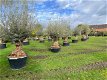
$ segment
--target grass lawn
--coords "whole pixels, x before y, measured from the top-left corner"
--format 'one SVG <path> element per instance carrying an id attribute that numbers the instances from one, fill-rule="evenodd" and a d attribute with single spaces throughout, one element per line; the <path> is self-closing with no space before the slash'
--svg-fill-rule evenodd
<path id="1" fill-rule="evenodd" d="M 23 68 L 19 70 L 12 70 L 9 65 L 7 57 L 15 48 L 14 44 L 8 43 L 7 44 L 7 48 L 5 49 L 1 49 L 0 52 L 0 79 L 3 80 L 107 80 L 107 37 L 89 37 L 91 38 L 87 41 L 83 42 L 79 41 L 78 43 L 70 43 L 70 46 L 66 47 L 62 46 L 61 49 L 61 51 L 57 53 L 53 53 L 47 50 L 51 46 L 52 42 L 45 41 L 45 43 L 39 43 L 39 41 L 30 41 L 30 45 L 26 46 L 23 46 L 23 50 L 27 53 L 28 57 L 26 66 Z M 62 44 L 62 42 L 64 41 L 60 40 L 60 44 Z M 68 41 L 71 42 L 71 39 Z"/>

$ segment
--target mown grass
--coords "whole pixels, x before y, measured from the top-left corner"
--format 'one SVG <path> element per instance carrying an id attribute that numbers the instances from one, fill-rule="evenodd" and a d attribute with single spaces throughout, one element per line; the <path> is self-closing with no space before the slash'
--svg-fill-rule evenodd
<path id="1" fill-rule="evenodd" d="M 66 47 L 62 46 L 61 49 L 61 51 L 57 53 L 53 53 L 48 50 L 49 47 L 51 46 L 52 42 L 45 41 L 45 43 L 40 43 L 37 41 L 30 41 L 30 45 L 26 46 L 23 46 L 23 50 L 27 53 L 28 57 L 27 63 L 25 67 L 19 70 L 12 70 L 9 65 L 7 57 L 15 48 L 14 44 L 8 43 L 6 49 L 1 49 L 0 52 L 0 76 L 1 80 L 107 80 L 107 37 L 90 37 L 89 41 L 81 42 L 80 39 L 78 43 L 70 43 L 70 46 Z M 62 44 L 62 42 L 64 41 L 60 40 L 60 44 Z M 68 41 L 71 42 L 71 39 Z M 38 57 L 39 56 L 41 57 Z"/>

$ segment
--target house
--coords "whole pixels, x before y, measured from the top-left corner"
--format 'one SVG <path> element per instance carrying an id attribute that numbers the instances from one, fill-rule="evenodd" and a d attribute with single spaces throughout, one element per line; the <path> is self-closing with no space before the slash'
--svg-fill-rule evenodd
<path id="1" fill-rule="evenodd" d="M 94 30 L 96 32 L 107 32 L 107 24 L 101 24 L 99 25 L 89 25 L 91 30 Z"/>

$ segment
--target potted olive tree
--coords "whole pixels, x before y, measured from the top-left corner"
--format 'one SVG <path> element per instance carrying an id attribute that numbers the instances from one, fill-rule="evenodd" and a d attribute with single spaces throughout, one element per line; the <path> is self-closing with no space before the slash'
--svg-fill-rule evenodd
<path id="1" fill-rule="evenodd" d="M 82 41 L 86 41 L 88 39 L 86 35 L 84 34 L 83 33 L 81 40 Z"/>
<path id="2" fill-rule="evenodd" d="M 51 51 L 56 52 L 58 52 L 60 50 L 61 46 L 60 46 L 58 41 L 60 38 L 60 37 L 64 36 L 64 37 L 69 35 L 70 31 L 71 32 L 70 28 L 70 24 L 69 20 L 65 20 L 61 18 L 60 18 L 53 20 L 49 21 L 49 22 L 48 26 L 46 30 L 47 32 L 51 37 L 54 42 L 52 46 L 51 47 Z M 64 43 L 67 42 L 65 39 Z"/>
<path id="3" fill-rule="evenodd" d="M 87 41 L 85 40 L 89 39 L 88 35 L 90 32 L 90 30 L 89 25 L 85 24 L 80 24 L 75 28 L 75 32 L 79 35 L 82 35 L 81 41 Z"/>
<path id="4" fill-rule="evenodd" d="M 25 66 L 26 64 L 27 57 L 26 53 L 22 50 L 21 44 L 19 40 L 17 40 L 15 41 L 16 49 L 8 56 L 8 60 L 11 68 L 14 69 L 19 69 Z"/>
<path id="5" fill-rule="evenodd" d="M 4 39 L 0 38 L 0 49 L 2 49 L 6 48 L 6 43 L 2 40 Z"/>
<path id="6" fill-rule="evenodd" d="M 67 39 L 69 38 L 65 37 L 63 42 L 63 46 L 69 46 L 69 43 Z"/>
<path id="7" fill-rule="evenodd" d="M 53 52 L 59 52 L 60 50 L 60 46 L 58 42 L 59 41 L 55 41 L 51 47 L 50 51 L 51 50 Z"/>
<path id="8" fill-rule="evenodd" d="M 37 37 L 37 36 L 33 39 L 37 41 L 40 39 Z"/>
<path id="9" fill-rule="evenodd" d="M 53 38 L 53 40 L 54 42 L 51 47 L 50 50 L 53 52 L 59 52 L 61 47 L 59 44 L 58 39 L 58 35 L 57 34 L 55 35 L 54 33 Z"/>
<path id="10" fill-rule="evenodd" d="M 68 36 L 68 39 L 71 39 L 71 36 Z"/>
<path id="11" fill-rule="evenodd" d="M 23 45 L 29 45 L 29 41 L 26 37 L 23 41 Z"/>
<path id="12" fill-rule="evenodd" d="M 0 4 L 4 6 L 0 6 L 2 7 L 0 10 L 3 10 L 1 14 L 2 14 L 2 18 L 0 15 L 0 25 L 2 25 L 5 29 L 6 27 L 5 31 L 8 36 L 12 39 L 12 37 L 15 41 L 14 40 L 16 47 L 16 49 L 8 56 L 8 60 L 10 65 L 12 69 L 18 69 L 24 67 L 26 63 L 27 57 L 26 53 L 23 51 L 21 46 L 25 38 L 26 39 L 31 33 L 31 32 L 35 26 L 36 23 L 34 15 L 32 18 L 32 15 L 29 15 L 28 10 L 28 2 L 25 2 L 28 0 L 21 1 L 19 0 L 17 3 L 17 5 L 15 1 L 11 1 L 11 6 L 10 4 L 6 5 Z M 18 39 L 14 39 L 14 36 L 14 35 L 18 37 L 15 37 L 16 38 Z M 8 0 L 6 4 L 9 2 Z"/>
<path id="13" fill-rule="evenodd" d="M 52 41 L 52 39 L 49 35 L 48 37 L 48 41 Z"/>
<path id="14" fill-rule="evenodd" d="M 78 42 L 78 38 L 76 34 L 75 33 L 73 40 L 72 38 L 72 43 L 77 43 Z"/>
<path id="15" fill-rule="evenodd" d="M 42 35 L 39 39 L 40 43 L 44 43 L 44 39 Z"/>
<path id="16" fill-rule="evenodd" d="M 6 48 L 6 40 L 5 42 L 6 36 L 6 31 L 5 27 L 3 27 L 0 23 L 0 49 L 2 49 Z"/>

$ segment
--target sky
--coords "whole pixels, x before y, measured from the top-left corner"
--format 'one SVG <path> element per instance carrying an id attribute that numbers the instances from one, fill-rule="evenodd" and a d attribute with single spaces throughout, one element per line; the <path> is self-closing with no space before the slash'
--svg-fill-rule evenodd
<path id="1" fill-rule="evenodd" d="M 28 0 L 29 4 L 29 14 L 33 16 L 37 16 L 36 17 L 41 24 L 43 24 L 43 26 L 47 26 L 49 20 L 55 20 L 59 18 L 60 19 L 62 19 L 66 21 L 66 20 L 70 21 L 71 25 L 72 28 L 76 27 L 79 24 L 86 24 L 90 25 L 103 24 L 107 24 L 107 0 Z"/>
<path id="2" fill-rule="evenodd" d="M 103 24 L 107 23 L 107 1 L 105 0 L 32 0 L 37 2 L 36 3 L 34 6 L 31 6 L 29 7 L 31 10 L 30 14 L 32 15 L 36 15 L 39 22 L 44 23 L 42 24 L 47 24 L 48 20 L 53 19 L 62 18 L 60 19 L 69 20 L 71 21 L 71 27 L 74 27 L 79 24 L 83 23 L 88 24 Z"/>

